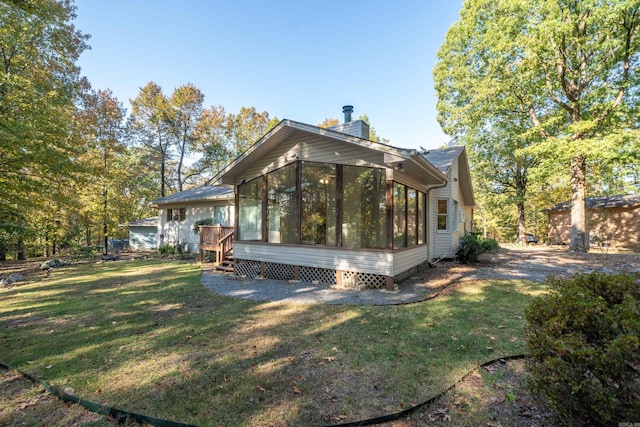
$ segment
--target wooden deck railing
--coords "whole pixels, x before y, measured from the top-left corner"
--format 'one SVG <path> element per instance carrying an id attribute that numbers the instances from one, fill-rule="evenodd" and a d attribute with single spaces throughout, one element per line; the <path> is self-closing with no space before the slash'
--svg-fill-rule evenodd
<path id="1" fill-rule="evenodd" d="M 217 226 L 200 226 L 200 260 L 202 260 L 204 250 L 215 251 L 216 253 L 216 263 L 221 263 L 225 257 L 233 248 L 233 244 L 234 226 Z"/>

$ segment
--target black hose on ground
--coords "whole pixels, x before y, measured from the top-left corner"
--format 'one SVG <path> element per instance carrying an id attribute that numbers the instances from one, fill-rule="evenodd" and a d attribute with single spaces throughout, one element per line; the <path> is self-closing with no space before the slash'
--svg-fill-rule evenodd
<path id="1" fill-rule="evenodd" d="M 374 425 L 397 420 L 405 417 L 422 407 L 429 405 L 448 392 L 461 382 L 477 368 L 468 372 L 457 381 L 448 387 L 442 392 L 419 404 L 399 412 L 359 421 L 330 425 L 324 427 L 356 427 Z M 523 354 L 516 354 L 518 355 L 505 356 L 487 361 L 479 365 L 478 367 L 484 367 L 499 362 L 510 360 L 516 360 L 525 358 L 529 355 Z"/>
<path id="2" fill-rule="evenodd" d="M 45 389 L 65 402 L 69 402 L 77 404 L 92 412 L 107 416 L 123 423 L 128 420 L 133 420 L 140 423 L 146 423 L 158 427 L 198 427 L 196 426 L 157 418 L 131 412 L 88 401 L 67 393 L 52 385 L 45 381 L 41 381 L 28 374 L 0 362 L 0 367 L 9 370 L 14 370 L 34 383 L 43 385 Z M 439 394 L 419 404 L 399 412 L 359 421 L 331 425 L 325 427 L 356 427 L 374 425 L 394 421 L 407 416 L 420 408 L 432 403 L 452 389 L 469 375 L 477 368 L 474 368 Z M 483 367 L 498 362 L 509 360 L 515 360 L 526 358 L 527 354 L 518 354 L 516 355 L 506 356 L 490 360 L 479 365 L 478 367 Z"/>

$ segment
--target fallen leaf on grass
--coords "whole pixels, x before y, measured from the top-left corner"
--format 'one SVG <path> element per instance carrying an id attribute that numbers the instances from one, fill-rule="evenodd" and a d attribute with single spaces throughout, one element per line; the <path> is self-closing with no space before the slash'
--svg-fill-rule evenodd
<path id="1" fill-rule="evenodd" d="M 266 389 L 260 385 L 256 385 L 255 388 L 257 391 L 264 392 L 266 391 Z"/>
<path id="2" fill-rule="evenodd" d="M 441 417 L 442 421 L 444 421 L 451 422 L 451 418 L 448 414 L 448 409 L 446 408 L 440 408 L 435 411 L 429 414 L 428 415 L 429 420 L 432 421 L 438 421 Z"/>
<path id="3" fill-rule="evenodd" d="M 294 384 L 293 389 L 296 394 L 301 394 L 302 392 L 302 391 L 296 384 L 295 386 Z"/>

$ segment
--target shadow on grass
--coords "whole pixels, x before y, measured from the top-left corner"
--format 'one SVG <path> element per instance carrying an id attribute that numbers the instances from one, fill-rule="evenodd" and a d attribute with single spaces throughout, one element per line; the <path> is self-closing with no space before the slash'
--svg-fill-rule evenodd
<path id="1" fill-rule="evenodd" d="M 318 425 L 363 419 L 398 411 L 421 402 L 445 388 L 478 363 L 495 357 L 523 351 L 523 310 L 532 293 L 543 291 L 544 285 L 521 282 L 472 282 L 448 291 L 433 300 L 405 306 L 333 306 L 251 302 L 214 295 L 199 285 L 199 267 L 183 264 L 147 261 L 71 268 L 52 280 L 3 290 L 0 294 L 0 360 L 61 386 L 71 388 L 82 398 L 135 412 L 197 425 Z"/>

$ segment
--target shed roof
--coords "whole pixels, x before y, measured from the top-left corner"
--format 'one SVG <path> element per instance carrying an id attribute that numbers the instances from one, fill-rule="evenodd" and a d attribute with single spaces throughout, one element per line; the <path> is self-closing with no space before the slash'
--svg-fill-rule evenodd
<path id="1" fill-rule="evenodd" d="M 154 205 L 161 205 L 179 203 L 183 203 L 218 200 L 226 200 L 234 196 L 234 191 L 232 187 L 224 185 L 202 185 L 154 200 L 150 203 Z"/>
<path id="2" fill-rule="evenodd" d="M 131 227 L 157 227 L 157 223 L 158 219 L 157 217 L 149 217 L 151 218 L 140 219 L 129 223 L 128 225 Z"/>
<path id="3" fill-rule="evenodd" d="M 621 207 L 628 207 L 638 205 L 640 205 L 640 194 L 634 194 L 630 195 L 617 195 L 596 197 L 586 198 L 586 208 L 589 209 L 616 208 Z M 551 211 L 563 211 L 571 209 L 571 201 L 566 201 L 557 204 L 549 210 Z"/>

